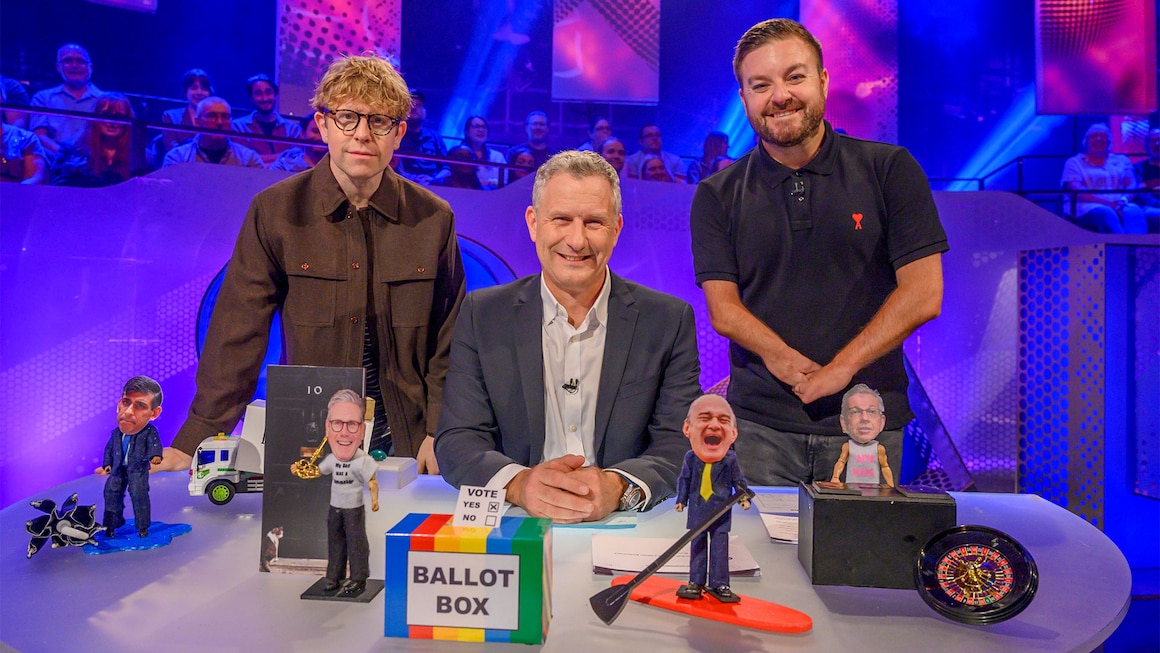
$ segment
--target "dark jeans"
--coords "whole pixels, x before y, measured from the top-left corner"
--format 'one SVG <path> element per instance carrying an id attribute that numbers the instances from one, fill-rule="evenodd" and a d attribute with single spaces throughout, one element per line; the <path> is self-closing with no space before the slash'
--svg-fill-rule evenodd
<path id="1" fill-rule="evenodd" d="M 782 432 L 741 418 L 737 422 L 739 434 L 734 446 L 741 469 L 749 484 L 769 486 L 795 486 L 800 482 L 829 481 L 841 453 L 841 448 L 850 438 L 845 435 L 838 436 Z M 886 448 L 888 461 L 897 483 L 901 467 L 903 430 L 881 432 L 876 440 Z"/>
<path id="2" fill-rule="evenodd" d="M 354 581 L 366 581 L 369 577 L 369 543 L 365 526 L 365 506 L 347 509 L 330 506 L 328 513 L 328 562 L 326 578 L 333 580 L 343 580 L 346 576 L 346 568 L 348 560 L 350 564 L 350 579 Z"/>
<path id="3" fill-rule="evenodd" d="M 127 473 L 126 468 L 122 467 L 107 477 L 104 489 L 104 498 L 105 506 L 103 524 L 106 528 L 118 528 L 126 523 L 123 515 L 125 493 L 127 488 L 130 496 L 137 529 L 147 529 L 151 523 L 151 513 L 148 472 L 140 473 Z"/>

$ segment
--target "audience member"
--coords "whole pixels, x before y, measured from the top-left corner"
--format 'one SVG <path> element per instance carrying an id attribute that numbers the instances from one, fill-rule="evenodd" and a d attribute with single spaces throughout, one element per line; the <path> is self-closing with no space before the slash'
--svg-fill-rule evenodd
<path id="1" fill-rule="evenodd" d="M 599 143 L 596 150 L 601 157 L 607 160 L 622 180 L 625 176 L 625 170 L 626 150 L 623 143 L 616 136 L 612 136 Z"/>
<path id="2" fill-rule="evenodd" d="M 1083 139 L 1084 151 L 1066 160 L 1063 171 L 1062 184 L 1065 189 L 1080 191 L 1090 190 L 1099 191 L 1127 190 L 1136 187 L 1131 161 L 1126 156 L 1110 152 L 1110 130 L 1105 123 L 1095 123 L 1088 128 Z M 1080 193 L 1075 196 L 1074 211 L 1070 218 L 1080 227 L 1102 233 L 1144 233 L 1147 229 L 1142 209 L 1130 201 L 1127 193 Z"/>
<path id="3" fill-rule="evenodd" d="M 640 172 L 642 180 L 653 181 L 672 182 L 677 180 L 674 179 L 661 156 L 657 154 L 650 153 L 645 155 L 641 164 Z"/>
<path id="4" fill-rule="evenodd" d="M 247 79 L 247 85 L 255 111 L 248 115 L 233 121 L 233 129 L 239 132 L 286 138 L 300 138 L 302 130 L 298 122 L 284 117 L 277 112 L 279 91 L 278 85 L 266 74 L 258 74 Z M 241 143 L 260 154 L 263 163 L 268 165 L 278 158 L 279 154 L 294 146 L 256 139 L 247 139 Z"/>
<path id="5" fill-rule="evenodd" d="M 164 158 L 163 167 L 185 162 L 195 162 L 250 167 L 264 167 L 261 157 L 254 150 L 234 142 L 223 134 L 214 134 L 200 133 L 189 142 L 178 146 L 168 152 Z M 231 109 L 229 103 L 220 97 L 210 96 L 200 102 L 197 108 L 197 123 L 199 127 L 224 131 L 231 131 Z"/>
<path id="6" fill-rule="evenodd" d="M 51 171 L 51 184 L 84 187 L 103 187 L 123 182 L 134 176 L 145 172 L 143 162 L 134 153 L 132 146 L 132 130 L 130 125 L 118 122 L 88 121 L 85 130 L 77 141 L 63 145 Z M 129 98 L 119 93 L 104 93 L 98 99 L 94 113 L 132 121 L 135 117 Z"/>
<path id="7" fill-rule="evenodd" d="M 183 96 L 187 102 L 186 106 L 168 110 L 162 113 L 162 122 L 168 124 L 191 126 L 196 126 L 197 105 L 213 93 L 212 83 L 207 72 L 201 69 L 195 68 L 185 72 L 182 79 Z M 191 132 L 165 131 L 162 135 L 164 150 L 158 158 L 163 157 L 164 153 L 176 146 L 189 141 L 192 137 Z"/>
<path id="8" fill-rule="evenodd" d="M 85 47 L 69 43 L 58 48 L 56 69 L 64 81 L 61 85 L 40 91 L 33 96 L 30 106 L 65 110 L 91 112 L 102 91 L 90 82 L 93 70 L 91 58 Z M 47 151 L 55 155 L 63 143 L 76 140 L 84 130 L 86 121 L 82 119 L 42 114 L 35 114 L 31 119 L 31 128 L 40 138 Z"/>
<path id="9" fill-rule="evenodd" d="M 727 134 L 719 131 L 708 132 L 703 147 L 703 154 L 701 158 L 690 162 L 687 166 L 686 175 L 687 183 L 694 184 L 716 171 L 713 166 L 719 157 L 726 157 L 729 146 L 729 139 Z"/>
<path id="10" fill-rule="evenodd" d="M 1143 208 L 1149 233 L 1160 233 L 1160 128 L 1153 128 L 1146 137 L 1146 150 L 1147 158 L 1135 164 L 1135 176 L 1137 187 L 1142 190 L 1135 195 L 1136 202 Z"/>
<path id="11" fill-rule="evenodd" d="M 465 121 L 463 145 L 471 149 L 475 160 L 506 164 L 507 160 L 501 152 L 488 146 L 486 142 L 489 134 L 489 124 L 482 116 L 471 116 Z M 480 166 L 475 168 L 482 189 L 489 190 L 498 188 L 500 179 L 500 168 L 488 166 Z"/>
<path id="12" fill-rule="evenodd" d="M 442 138 L 433 131 L 423 126 L 426 115 L 424 94 L 416 89 L 411 88 L 411 109 L 406 119 L 407 127 L 398 149 L 399 153 L 444 157 L 447 151 Z M 447 165 L 441 162 L 428 160 L 404 158 L 400 160 L 398 171 L 401 175 L 425 186 L 442 183 L 451 175 Z"/>
<path id="13" fill-rule="evenodd" d="M 508 151 L 508 163 L 514 163 L 515 151 L 522 148 L 528 150 L 534 157 L 534 167 L 540 167 L 556 150 L 548 146 L 547 139 L 549 132 L 549 121 L 547 115 L 542 111 L 532 111 L 525 117 L 525 128 L 529 142 L 514 146 Z"/>
<path id="14" fill-rule="evenodd" d="M 626 167 L 628 171 L 628 176 L 645 178 L 643 171 L 647 156 L 652 155 L 660 158 L 670 177 L 669 181 L 677 181 L 684 182 L 686 178 L 682 168 L 680 156 L 662 150 L 662 136 L 659 127 L 654 124 L 647 124 L 640 129 L 638 143 L 641 149 L 626 158 Z"/>
<path id="15" fill-rule="evenodd" d="M 529 168 L 534 168 L 538 167 L 534 152 L 526 147 L 518 146 L 509 150 L 509 163 L 513 165 L 525 166 Z M 510 184 L 515 181 L 529 175 L 533 171 L 509 168 L 507 172 L 507 183 Z"/>
<path id="16" fill-rule="evenodd" d="M 3 148 L 0 152 L 0 182 L 14 182 L 30 184 L 44 183 L 48 178 L 48 155 L 36 134 L 32 132 L 13 125 L 0 122 L 0 134 Z"/>
<path id="17" fill-rule="evenodd" d="M 732 164 L 736 160 L 728 156 L 718 156 L 713 160 L 709 175 L 723 170 Z"/>
<path id="18" fill-rule="evenodd" d="M 469 164 L 450 164 L 450 176 L 445 180 L 444 185 L 450 187 L 484 190 L 478 175 L 478 166 Z M 465 145 L 459 145 L 449 150 L 447 157 L 454 159 L 475 162 L 479 161 L 472 149 Z"/>
<path id="19" fill-rule="evenodd" d="M 326 155 L 327 151 L 322 139 L 319 127 L 312 117 L 303 118 L 301 138 L 319 143 L 318 147 L 293 147 L 285 151 L 272 163 L 268 167 L 272 170 L 280 170 L 292 172 L 298 172 L 313 168 Z"/>
<path id="20" fill-rule="evenodd" d="M 11 78 L 0 76 L 0 102 L 7 104 L 26 106 L 30 105 L 30 99 L 26 89 L 19 81 Z M 16 111 L 10 110 L 0 110 L 0 122 L 10 124 L 22 128 L 27 128 L 28 118 L 26 113 Z"/>
<path id="21" fill-rule="evenodd" d="M 593 151 L 595 145 L 601 143 L 612 135 L 612 128 L 609 120 L 602 116 L 596 116 L 590 122 L 588 134 L 590 139 L 575 149 L 582 151 Z"/>

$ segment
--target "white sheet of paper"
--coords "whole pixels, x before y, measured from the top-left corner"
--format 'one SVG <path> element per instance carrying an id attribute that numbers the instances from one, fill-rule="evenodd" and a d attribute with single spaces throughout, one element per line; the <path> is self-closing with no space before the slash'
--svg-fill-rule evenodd
<path id="1" fill-rule="evenodd" d="M 754 499 L 753 503 L 761 513 L 786 514 L 798 514 L 798 493 L 758 493 Z"/>
<path id="2" fill-rule="evenodd" d="M 499 520 L 503 515 L 506 508 L 505 500 L 506 494 L 506 489 L 492 490 L 482 487 L 464 485 L 460 489 L 452 521 L 452 526 L 463 526 L 493 528 L 499 525 Z"/>
<path id="3" fill-rule="evenodd" d="M 637 538 L 598 534 L 593 534 L 592 539 L 592 557 L 594 573 L 603 574 L 636 573 L 641 571 L 654 561 L 677 540 L 676 539 L 652 538 Z M 760 576 L 760 567 L 743 542 L 730 535 L 730 576 Z M 659 573 L 688 575 L 690 554 L 687 545 L 660 569 Z"/>
<path id="4" fill-rule="evenodd" d="M 792 515 L 767 514 L 763 512 L 760 516 L 769 536 L 773 539 L 782 542 L 792 543 L 796 544 L 798 541 L 798 516 Z"/>

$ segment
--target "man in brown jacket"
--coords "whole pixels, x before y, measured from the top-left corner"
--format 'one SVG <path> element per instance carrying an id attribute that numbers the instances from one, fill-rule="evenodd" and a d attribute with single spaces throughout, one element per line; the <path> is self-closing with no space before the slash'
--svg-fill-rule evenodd
<path id="1" fill-rule="evenodd" d="M 187 471 L 196 448 L 205 437 L 232 430 L 253 394 L 275 312 L 281 310 L 285 363 L 297 365 L 364 367 L 367 371 L 367 394 L 376 398 L 376 434 L 372 434 L 371 448 L 393 449 L 393 455 L 417 457 L 420 472 L 439 473 L 432 446 L 440 411 L 452 331 L 466 287 L 450 206 L 440 198 L 389 170 L 390 161 L 403 136 L 411 100 L 405 81 L 385 60 L 375 57 L 349 57 L 335 61 L 320 81 L 312 101 L 316 121 L 329 154 L 315 167 L 267 188 L 255 197 L 244 221 L 220 293 L 197 372 L 197 390 L 187 419 L 159 465 L 165 471 Z M 389 426 L 390 444 L 379 426 Z"/>

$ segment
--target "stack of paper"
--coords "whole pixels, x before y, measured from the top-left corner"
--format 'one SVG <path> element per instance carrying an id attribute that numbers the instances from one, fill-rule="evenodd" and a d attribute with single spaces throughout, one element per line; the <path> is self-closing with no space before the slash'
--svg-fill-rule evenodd
<path id="1" fill-rule="evenodd" d="M 794 493 L 769 493 L 767 494 L 757 494 L 753 502 L 761 514 L 762 521 L 769 535 L 774 541 L 794 544 L 798 543 L 798 495 Z"/>

